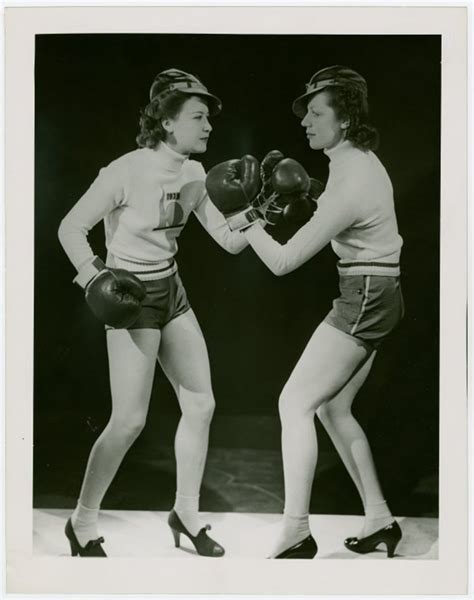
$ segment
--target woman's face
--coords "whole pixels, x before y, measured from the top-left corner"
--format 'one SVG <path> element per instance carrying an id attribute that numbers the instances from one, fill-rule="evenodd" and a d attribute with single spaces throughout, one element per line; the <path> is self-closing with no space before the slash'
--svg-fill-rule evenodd
<path id="1" fill-rule="evenodd" d="M 176 117 L 163 120 L 162 124 L 167 133 L 166 143 L 177 152 L 184 155 L 203 153 L 207 150 L 207 144 L 212 128 L 208 119 L 209 115 L 208 107 L 205 101 L 197 96 L 191 96 L 183 104 L 179 113 Z"/>
<path id="2" fill-rule="evenodd" d="M 336 115 L 335 111 L 329 104 L 330 97 L 328 92 L 321 92 L 312 97 L 307 106 L 307 112 L 301 123 L 306 130 L 306 134 L 308 138 L 310 147 L 315 150 L 320 149 L 330 149 L 337 145 L 344 137 L 348 123 L 340 120 Z"/>

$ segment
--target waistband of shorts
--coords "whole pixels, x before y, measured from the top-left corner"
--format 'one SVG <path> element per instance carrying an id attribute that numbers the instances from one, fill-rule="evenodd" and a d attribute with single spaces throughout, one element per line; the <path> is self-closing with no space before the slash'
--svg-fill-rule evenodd
<path id="1" fill-rule="evenodd" d="M 114 255 L 110 255 L 107 262 L 107 266 L 112 266 L 116 268 L 121 268 L 133 273 L 136 277 L 142 281 L 150 281 L 162 279 L 168 277 L 177 272 L 177 263 L 173 258 L 155 262 L 144 262 L 121 258 Z"/>
<path id="2" fill-rule="evenodd" d="M 369 261 L 357 261 L 345 262 L 339 261 L 337 264 L 339 275 L 368 275 L 391 276 L 395 277 L 400 276 L 400 263 Z"/>

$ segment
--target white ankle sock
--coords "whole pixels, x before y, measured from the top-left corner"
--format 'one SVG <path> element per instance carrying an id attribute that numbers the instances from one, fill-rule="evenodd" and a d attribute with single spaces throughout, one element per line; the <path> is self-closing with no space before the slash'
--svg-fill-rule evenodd
<path id="1" fill-rule="evenodd" d="M 99 508 L 92 509 L 84 506 L 79 501 L 71 517 L 71 523 L 75 534 L 78 540 L 80 545 L 84 547 L 88 542 L 88 541 L 97 539 L 99 536 L 97 527 L 98 523 L 98 518 Z"/>
<path id="2" fill-rule="evenodd" d="M 365 537 L 386 526 L 393 522 L 393 517 L 385 501 L 373 504 L 369 504 L 365 506 L 365 520 L 363 530 L 359 537 Z"/>
<path id="3" fill-rule="evenodd" d="M 199 501 L 199 495 L 195 496 L 185 496 L 178 493 L 177 492 L 174 507 L 174 509 L 182 522 L 191 535 L 196 536 L 202 527 L 198 517 Z"/>
<path id="4" fill-rule="evenodd" d="M 269 557 L 274 557 L 303 540 L 311 534 L 309 526 L 309 515 L 291 515 L 287 513 L 284 513 L 279 534 Z"/>

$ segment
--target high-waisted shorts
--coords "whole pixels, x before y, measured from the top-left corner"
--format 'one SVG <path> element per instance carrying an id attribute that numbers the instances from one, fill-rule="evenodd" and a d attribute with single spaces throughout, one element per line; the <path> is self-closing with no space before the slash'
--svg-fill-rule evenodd
<path id="1" fill-rule="evenodd" d="M 377 348 L 404 316 L 404 304 L 399 276 L 361 275 L 340 275 L 339 284 L 340 296 L 333 301 L 333 307 L 323 321 L 342 331 L 361 340 L 373 348 Z"/>
<path id="2" fill-rule="evenodd" d="M 167 277 L 156 280 L 142 282 L 146 289 L 146 296 L 142 303 L 142 309 L 136 321 L 125 329 L 143 329 L 148 328 L 157 329 L 161 329 L 172 320 L 186 312 L 190 307 L 185 290 L 180 277 L 176 271 L 175 273 Z M 111 327 L 106 325 L 106 329 L 114 329 Z"/>

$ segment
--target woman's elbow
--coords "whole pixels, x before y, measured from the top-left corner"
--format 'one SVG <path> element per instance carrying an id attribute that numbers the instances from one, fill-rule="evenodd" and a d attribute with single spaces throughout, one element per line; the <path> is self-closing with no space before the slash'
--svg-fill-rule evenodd
<path id="1" fill-rule="evenodd" d="M 276 264 L 278 265 L 273 265 L 269 266 L 270 269 L 273 274 L 279 277 L 283 276 L 291 272 L 293 270 L 286 265 L 280 264 L 282 265 Z"/>
<path id="2" fill-rule="evenodd" d="M 57 233 L 59 241 L 60 241 L 61 245 L 64 245 L 64 241 L 65 237 L 67 234 L 67 221 L 64 217 L 60 223 Z"/>
<path id="3" fill-rule="evenodd" d="M 222 248 L 232 255 L 237 255 L 241 253 L 248 245 L 248 244 L 249 243 L 245 241 L 243 244 L 240 240 L 238 243 L 225 243 L 225 242 L 220 244 Z"/>
<path id="4" fill-rule="evenodd" d="M 232 247 L 225 247 L 224 249 L 229 253 L 233 255 L 238 255 L 244 249 L 239 247 L 234 247 L 230 246 Z"/>
<path id="5" fill-rule="evenodd" d="M 60 244 L 65 248 L 68 244 L 68 240 L 70 239 L 71 235 L 77 234 L 77 227 L 72 223 L 70 218 L 66 215 L 62 220 L 59 225 L 57 233 Z"/>

